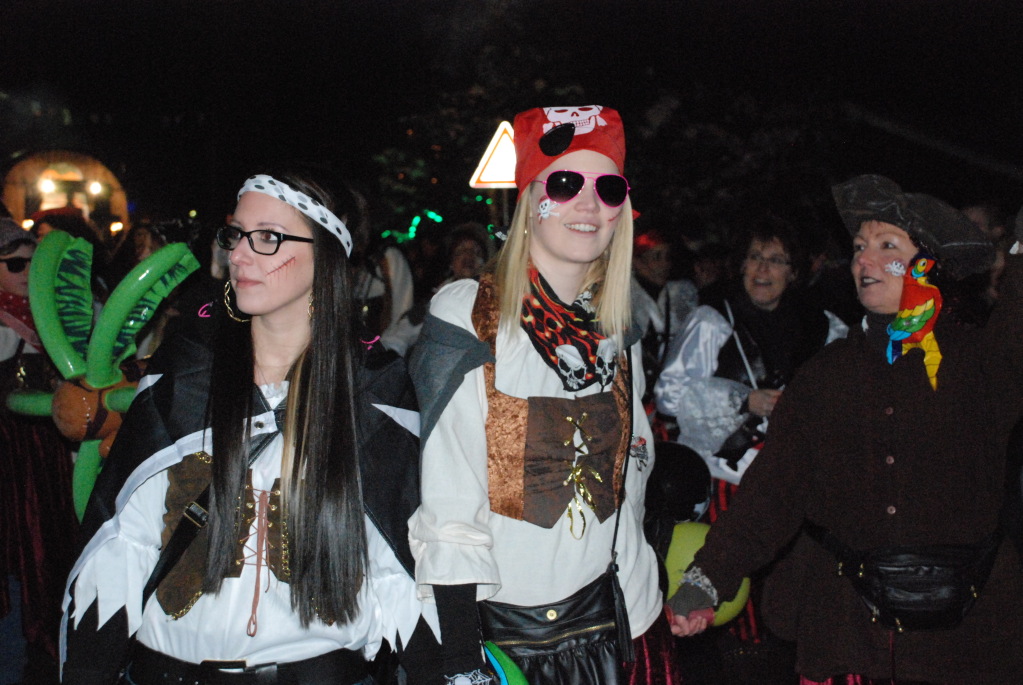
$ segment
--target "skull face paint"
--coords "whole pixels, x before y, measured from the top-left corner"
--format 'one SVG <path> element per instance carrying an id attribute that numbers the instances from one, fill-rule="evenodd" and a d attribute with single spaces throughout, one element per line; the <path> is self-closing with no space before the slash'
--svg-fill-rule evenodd
<path id="1" fill-rule="evenodd" d="M 853 258 L 851 264 L 851 271 L 860 302 L 868 312 L 889 314 L 898 312 L 905 276 L 897 276 L 890 269 L 905 269 L 919 250 L 905 230 L 894 225 L 874 220 L 863 222 L 853 239 Z"/>
<path id="2" fill-rule="evenodd" d="M 543 185 L 538 182 L 533 185 L 533 197 L 541 199 L 527 206 L 531 224 L 528 230 L 530 258 L 545 277 L 554 274 L 583 274 L 594 261 L 600 258 L 610 243 L 618 226 L 622 208 L 610 208 L 600 202 L 594 189 L 590 184 L 568 202 L 539 207 L 546 194 Z M 614 162 L 602 154 L 589 150 L 578 150 L 556 159 L 536 177 L 544 179 L 552 172 L 563 168 L 598 174 L 616 173 Z M 565 301 L 572 301 L 578 295 L 577 291 L 561 293 Z M 545 220 L 542 215 L 549 212 Z"/>
<path id="3" fill-rule="evenodd" d="M 552 216 L 559 216 L 559 212 L 555 212 L 552 210 L 560 205 L 558 203 L 552 200 L 547 196 L 543 196 L 538 203 L 537 217 L 542 220 L 548 219 Z"/>
<path id="4" fill-rule="evenodd" d="M 895 260 L 884 266 L 885 272 L 898 277 L 905 275 L 907 268 L 905 264 L 900 261 Z"/>

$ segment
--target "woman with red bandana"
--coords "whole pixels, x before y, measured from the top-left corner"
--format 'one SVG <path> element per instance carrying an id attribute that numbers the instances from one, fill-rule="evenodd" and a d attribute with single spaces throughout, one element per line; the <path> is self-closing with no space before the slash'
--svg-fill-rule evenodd
<path id="1" fill-rule="evenodd" d="M 475 280 L 456 281 L 437 292 L 411 364 L 422 416 L 422 504 L 409 523 L 420 596 L 436 603 L 440 614 L 444 669 L 449 682 L 485 682 L 479 615 L 484 615 L 483 638 L 494 639 L 493 626 L 486 623 L 490 605 L 502 604 L 534 612 L 601 581 L 614 551 L 627 617 L 618 624 L 632 633 L 619 638 L 619 653 L 634 645 L 636 659 L 625 664 L 622 683 L 675 683 L 670 660 L 671 638 L 663 613 L 656 555 L 643 536 L 643 495 L 652 464 L 652 438 L 641 402 L 644 390 L 640 344 L 629 336 L 633 212 L 623 171 L 625 150 L 621 119 L 613 109 L 596 107 L 531 109 L 515 117 L 516 175 L 519 197 L 506 244 L 494 270 Z M 569 681 L 543 663 L 517 661 L 533 685 Z M 558 611 L 552 609 L 531 628 L 542 629 Z"/>
<path id="2" fill-rule="evenodd" d="M 77 526 L 71 499 L 72 460 L 70 446 L 60 435 L 49 417 L 29 417 L 11 413 L 3 403 L 9 392 L 23 388 L 52 392 L 58 376 L 43 353 L 29 306 L 28 295 L 29 267 L 37 244 L 32 234 L 21 229 L 12 219 L 0 219 L 0 500 L 3 504 L 0 520 L 0 639 L 4 666 L 0 682 L 18 682 L 28 654 L 33 657 L 33 672 L 50 658 L 56 677 L 56 634 L 60 616 L 60 589 L 71 565 Z"/>
<path id="3" fill-rule="evenodd" d="M 940 200 L 920 193 L 907 193 L 887 178 L 868 174 L 833 187 L 837 208 L 853 239 L 852 273 L 859 299 L 867 313 L 861 329 L 825 348 L 796 374 L 771 414 L 771 432 L 728 509 L 716 521 L 672 600 L 679 635 L 701 630 L 707 617 L 691 612 L 712 607 L 734 594 L 742 577 L 782 555 L 767 577 L 762 608 L 769 629 L 797 643 L 797 671 L 804 685 L 995 684 L 1018 682 L 1023 669 L 1023 582 L 1018 551 L 1003 535 L 1007 436 L 1023 410 L 1023 257 L 1008 257 L 1003 292 L 984 329 L 965 328 L 941 307 L 943 283 L 990 268 L 994 246 L 970 221 Z M 942 570 L 956 567 L 952 555 L 963 561 L 963 571 L 944 583 Z M 1013 255 L 1020 251 L 1023 226 L 1018 224 Z M 900 574 L 917 584 L 917 591 L 902 582 Z M 903 574 L 885 572 L 899 565 Z"/>

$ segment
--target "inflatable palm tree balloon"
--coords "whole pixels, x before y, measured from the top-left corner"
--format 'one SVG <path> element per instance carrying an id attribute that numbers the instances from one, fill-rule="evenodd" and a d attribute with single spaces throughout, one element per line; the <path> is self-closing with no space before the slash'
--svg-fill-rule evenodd
<path id="1" fill-rule="evenodd" d="M 41 342 L 64 380 L 54 393 L 23 390 L 11 392 L 6 403 L 13 412 L 37 416 L 52 415 L 58 428 L 67 438 L 81 443 L 73 474 L 73 500 L 80 520 L 96 479 L 134 393 L 139 374 L 126 377 L 122 365 L 136 353 L 135 337 L 155 313 L 160 304 L 199 264 L 183 242 L 167 245 L 138 264 L 114 289 L 99 316 L 95 317 L 91 287 L 92 247 L 86 240 L 56 230 L 43 237 L 32 259 L 29 278 L 29 297 L 31 310 Z"/>

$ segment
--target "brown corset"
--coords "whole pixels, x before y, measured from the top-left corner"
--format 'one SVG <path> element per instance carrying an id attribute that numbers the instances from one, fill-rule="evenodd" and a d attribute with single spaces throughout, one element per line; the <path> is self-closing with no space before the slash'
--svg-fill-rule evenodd
<path id="1" fill-rule="evenodd" d="M 156 594 L 159 602 L 166 614 L 176 619 L 184 616 L 201 596 L 209 539 L 209 526 L 202 528 L 157 589 Z M 184 508 L 197 497 L 212 482 L 211 457 L 207 452 L 197 452 L 185 457 L 182 461 L 168 469 L 169 484 L 165 499 L 166 509 L 162 542 L 166 545 L 180 521 Z M 283 528 L 280 501 L 280 483 L 278 478 L 273 484 L 269 498 L 266 565 L 282 583 L 290 580 L 287 539 Z M 247 476 L 240 529 L 247 535 L 250 529 L 255 506 L 250 471 Z M 244 541 L 239 540 L 235 548 L 235 563 L 225 576 L 236 578 L 240 576 L 246 555 Z"/>
<path id="2" fill-rule="evenodd" d="M 621 472 L 630 445 L 629 420 L 628 364 L 620 354 L 620 365 L 609 391 L 578 398 L 542 397 L 516 398 L 495 389 L 495 363 L 484 364 L 488 406 L 486 426 L 490 510 L 505 516 L 551 529 L 563 516 L 569 516 L 574 532 L 581 513 L 585 517 L 594 513 L 601 523 L 615 512 L 621 497 Z M 496 294 L 491 275 L 482 275 L 472 314 L 473 325 L 480 340 L 487 343 L 496 357 L 496 336 L 499 320 Z M 576 456 L 575 438 L 577 426 L 587 447 L 587 453 Z"/>

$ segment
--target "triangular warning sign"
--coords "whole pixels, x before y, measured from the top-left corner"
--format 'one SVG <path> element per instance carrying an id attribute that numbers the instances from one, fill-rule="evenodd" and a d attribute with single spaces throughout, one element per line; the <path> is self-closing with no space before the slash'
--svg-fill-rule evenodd
<path id="1" fill-rule="evenodd" d="M 471 187 L 479 189 L 494 188 L 515 188 L 515 169 L 516 157 L 513 138 L 513 130 L 511 124 L 503 120 L 499 125 L 469 183 Z"/>

